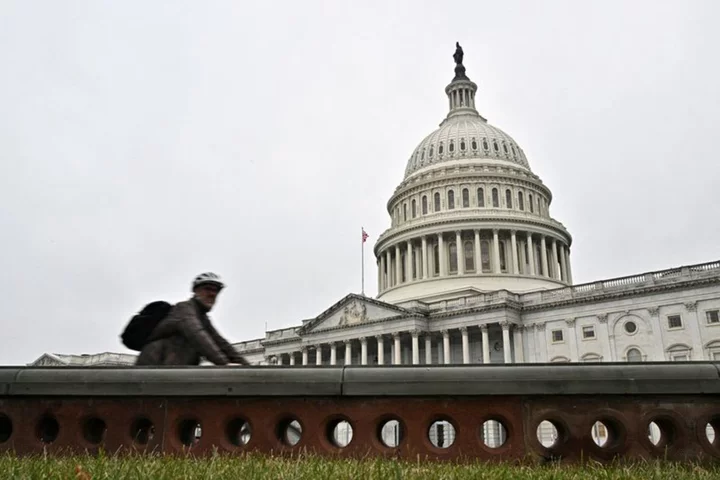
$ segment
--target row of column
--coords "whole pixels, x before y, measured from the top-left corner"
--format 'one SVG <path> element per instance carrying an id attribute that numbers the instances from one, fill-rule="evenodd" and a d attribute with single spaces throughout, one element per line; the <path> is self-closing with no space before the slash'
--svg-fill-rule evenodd
<path id="1" fill-rule="evenodd" d="M 390 246 L 380 253 L 378 259 L 378 287 L 380 292 L 404 283 L 451 275 L 463 275 L 467 273 L 490 274 L 510 273 L 516 275 L 541 276 L 572 284 L 572 277 L 568 246 L 553 237 L 540 236 L 539 242 L 535 241 L 533 232 L 525 232 L 520 234 L 515 230 L 510 230 L 510 259 L 503 244 L 503 248 L 505 255 L 501 263 L 501 242 L 507 243 L 507 238 L 500 239 L 500 229 L 492 229 L 492 243 L 486 238 L 481 238 L 481 231 L 475 228 L 473 238 L 466 237 L 463 230 L 455 231 L 456 272 L 449 272 L 450 252 L 446 245 L 445 233 L 410 240 Z M 470 257 L 465 253 L 465 241 L 473 241 L 473 247 Z M 485 272 L 483 268 L 486 259 L 491 268 Z M 438 248 L 437 259 L 434 254 L 435 244 Z M 466 269 L 466 263 L 470 263 L 472 268 Z M 485 249 L 481 242 L 487 242 Z M 501 269 L 502 263 L 506 265 L 505 269 Z"/>
<path id="2" fill-rule="evenodd" d="M 420 351 L 419 344 L 421 334 L 424 338 L 425 348 L 425 355 L 424 364 L 432 364 L 432 344 L 433 332 L 423 332 L 416 330 L 408 332 L 411 336 L 412 365 L 420 364 Z M 503 353 L 504 363 L 512 363 L 512 350 L 510 334 L 513 324 L 506 322 L 500 322 L 503 338 Z M 401 332 L 391 333 L 393 347 L 389 365 L 402 365 L 401 346 Z M 438 363 L 451 364 L 450 349 L 450 330 L 441 330 L 441 336 L 443 357 L 438 359 Z M 462 364 L 472 364 L 470 357 L 470 348 L 468 327 L 459 327 L 462 340 Z M 478 325 L 482 333 L 483 364 L 490 363 L 490 353 L 488 324 Z M 385 365 L 385 335 L 378 335 L 374 337 L 377 344 L 377 365 Z M 515 359 L 518 363 L 523 361 L 522 333 L 519 329 L 515 329 L 514 333 L 515 353 Z M 368 365 L 368 337 L 359 337 L 360 347 L 360 365 Z M 353 338 L 342 341 L 344 348 L 344 365 L 352 364 Z M 280 359 L 276 359 L 270 363 L 296 365 L 296 352 L 282 354 Z M 315 365 L 322 365 L 323 344 L 313 345 Z M 330 365 L 338 365 L 337 349 L 338 342 L 330 342 Z M 304 346 L 300 351 L 302 365 L 308 365 L 310 357 L 310 348 Z M 285 356 L 290 357 L 287 364 L 284 360 Z"/>

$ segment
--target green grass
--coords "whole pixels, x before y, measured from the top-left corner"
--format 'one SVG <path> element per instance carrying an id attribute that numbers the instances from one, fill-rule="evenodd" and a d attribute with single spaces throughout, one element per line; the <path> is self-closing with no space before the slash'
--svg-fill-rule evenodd
<path id="1" fill-rule="evenodd" d="M 131 479 L 277 479 L 404 479 L 527 479 L 566 480 L 654 479 L 661 480 L 684 479 L 720 479 L 720 466 L 703 466 L 689 463 L 682 464 L 659 461 L 605 466 L 591 462 L 580 465 L 560 465 L 530 466 L 503 464 L 464 464 L 425 462 L 402 462 L 384 459 L 351 460 L 339 459 L 332 460 L 309 456 L 302 458 L 281 458 L 256 455 L 226 456 L 218 455 L 204 459 L 161 456 L 116 456 L 20 457 L 3 453 L 0 457 L 0 477 L 4 479 Z M 78 467 L 90 476 L 77 476 Z"/>

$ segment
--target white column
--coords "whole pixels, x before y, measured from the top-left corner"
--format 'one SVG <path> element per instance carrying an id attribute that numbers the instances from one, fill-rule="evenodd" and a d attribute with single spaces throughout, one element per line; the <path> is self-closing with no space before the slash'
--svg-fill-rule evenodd
<path id="1" fill-rule="evenodd" d="M 462 245 L 462 239 L 460 231 L 456 231 L 456 253 L 458 268 L 458 275 L 464 275 L 464 257 Z"/>
<path id="2" fill-rule="evenodd" d="M 544 276 L 548 277 L 550 276 L 548 268 L 548 264 L 546 242 L 545 237 L 543 234 L 541 237 L 541 258 L 543 273 Z"/>
<path id="3" fill-rule="evenodd" d="M 558 269 L 558 263 L 557 242 L 553 237 L 551 246 L 552 266 L 552 274 L 553 278 L 559 280 L 560 278 L 560 273 Z"/>
<path id="4" fill-rule="evenodd" d="M 510 326 L 509 322 L 505 321 L 499 323 L 502 328 L 503 340 L 504 362 L 507 364 L 512 363 L 511 347 L 510 342 L 510 331 L 509 333 Z"/>
<path id="5" fill-rule="evenodd" d="M 463 364 L 470 364 L 469 338 L 468 331 L 467 327 L 461 327 L 460 329 L 462 337 L 462 344 Z"/>
<path id="6" fill-rule="evenodd" d="M 517 250 L 518 252 L 517 246 L 516 231 L 512 229 L 511 234 L 511 238 L 512 260 L 512 268 L 513 274 L 518 275 L 519 273 L 518 259 Z"/>
<path id="7" fill-rule="evenodd" d="M 519 262 L 521 267 L 522 274 L 527 275 L 528 273 L 527 266 L 526 268 L 527 262 L 525 244 L 524 240 L 518 240 Z"/>
<path id="8" fill-rule="evenodd" d="M 483 360 L 483 364 L 490 364 L 490 351 L 489 342 L 488 325 L 484 324 L 480 326 L 482 334 L 482 342 Z"/>
<path id="9" fill-rule="evenodd" d="M 442 234 L 438 234 L 438 257 L 440 258 L 435 259 L 439 264 L 439 276 L 447 276 L 447 265 L 444 242 Z"/>
<path id="10" fill-rule="evenodd" d="M 290 355 L 290 365 L 293 366 L 295 365 L 295 352 L 292 352 L 288 355 Z"/>
<path id="11" fill-rule="evenodd" d="M 308 354 L 307 347 L 303 347 L 302 350 L 302 365 L 307 365 L 308 363 Z"/>
<path id="12" fill-rule="evenodd" d="M 396 284 L 398 285 L 402 283 L 402 262 L 400 246 L 396 244 L 395 249 L 395 255 L 396 261 L 395 259 L 396 275 Z"/>
<path id="13" fill-rule="evenodd" d="M 562 279 L 563 282 L 567 283 L 568 281 L 567 268 L 565 252 L 565 246 L 561 242 L 560 247 L 560 264 Z"/>
<path id="14" fill-rule="evenodd" d="M 443 348 L 443 337 L 441 336 L 442 337 L 438 338 L 437 344 L 438 360 L 437 364 L 443 364 L 444 362 L 443 357 L 444 359 L 444 352 L 442 357 L 441 358 L 441 353 L 444 349 Z"/>
<path id="15" fill-rule="evenodd" d="M 495 273 L 501 273 L 500 265 L 499 244 L 499 239 L 498 230 L 494 228 L 493 233 L 493 258 L 494 262 L 493 271 Z"/>
<path id="16" fill-rule="evenodd" d="M 422 278 L 422 253 L 421 248 L 413 248 L 413 255 L 415 266 L 415 279 L 418 280 Z"/>
<path id="17" fill-rule="evenodd" d="M 444 364 L 450 364 L 451 360 L 450 351 L 450 338 L 448 330 L 442 330 L 443 344 Z"/>
<path id="18" fill-rule="evenodd" d="M 431 365 L 432 363 L 432 348 L 431 335 L 429 332 L 425 334 L 425 364 L 427 365 Z"/>
<path id="19" fill-rule="evenodd" d="M 367 338 L 365 337 L 360 337 L 361 347 L 361 365 L 367 365 L 368 360 L 367 351 Z"/>
<path id="20" fill-rule="evenodd" d="M 571 284 L 573 283 L 572 276 L 571 263 L 570 258 L 570 254 L 569 245 L 566 251 L 566 259 L 567 277 L 567 281 L 570 285 Z"/>
<path id="21" fill-rule="evenodd" d="M 515 363 L 525 363 L 524 357 L 523 338 L 523 333 L 524 329 L 520 325 L 516 325 L 516 327 L 513 332 L 514 338 Z"/>
<path id="22" fill-rule="evenodd" d="M 392 277 L 392 266 L 391 253 L 389 248 L 385 251 L 386 261 L 386 279 L 385 284 L 386 282 L 385 289 L 389 288 L 393 286 Z"/>
<path id="23" fill-rule="evenodd" d="M 351 365 L 352 357 L 352 341 L 350 340 L 344 340 L 345 352 L 345 359 L 344 364 L 347 365 Z"/>
<path id="24" fill-rule="evenodd" d="M 419 331 L 415 330 L 411 331 L 412 341 L 412 364 L 415 365 L 419 364 Z"/>
<path id="25" fill-rule="evenodd" d="M 474 238 L 475 260 L 475 270 L 476 274 L 482 273 L 481 255 L 480 240 L 480 232 L 476 229 L 474 232 Z"/>
<path id="26" fill-rule="evenodd" d="M 377 343 L 378 361 L 378 365 L 384 365 L 384 345 L 383 336 L 381 335 L 377 335 L 376 337 Z"/>
<path id="27" fill-rule="evenodd" d="M 337 365 L 337 344 L 334 342 L 331 343 L 330 358 L 330 365 Z"/>
<path id="28" fill-rule="evenodd" d="M 406 267 L 405 265 L 406 271 L 406 282 L 411 281 L 412 277 L 412 263 L 413 259 L 412 244 L 409 240 L 406 243 Z"/>
<path id="29" fill-rule="evenodd" d="M 315 361 L 316 365 L 322 365 L 322 348 L 319 344 L 315 346 L 316 353 L 315 357 Z"/>
<path id="30" fill-rule="evenodd" d="M 535 266 L 534 251 L 534 247 L 532 239 L 532 235 L 529 231 L 527 234 L 528 262 L 529 268 L 529 275 L 536 275 Z"/>
<path id="31" fill-rule="evenodd" d="M 399 332 L 393 332 L 394 346 L 394 365 L 401 365 L 401 341 Z"/>
<path id="32" fill-rule="evenodd" d="M 428 276 L 428 249 L 427 240 L 426 236 L 422 236 L 422 278 L 427 280 Z"/>

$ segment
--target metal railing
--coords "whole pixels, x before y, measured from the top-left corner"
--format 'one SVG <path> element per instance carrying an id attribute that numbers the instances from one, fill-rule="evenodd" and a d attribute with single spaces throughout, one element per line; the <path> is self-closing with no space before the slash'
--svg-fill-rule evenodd
<path id="1" fill-rule="evenodd" d="M 410 459 L 466 459 L 495 461 L 525 459 L 576 461 L 587 457 L 606 462 L 618 458 L 660 458 L 720 462 L 720 445 L 715 434 L 720 426 L 720 365 L 712 362 L 555 365 L 543 364 L 458 366 L 325 367 L 81 368 L 0 368 L 0 450 L 32 455 L 41 452 L 58 455 L 97 450 L 203 454 L 252 451 L 276 455 L 292 455 L 301 451 L 340 457 L 389 456 Z"/>

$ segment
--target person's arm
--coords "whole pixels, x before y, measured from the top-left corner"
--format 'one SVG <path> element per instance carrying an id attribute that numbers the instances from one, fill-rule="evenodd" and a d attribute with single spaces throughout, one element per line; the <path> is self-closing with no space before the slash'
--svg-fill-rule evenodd
<path id="1" fill-rule="evenodd" d="M 207 330 L 212 339 L 227 356 L 230 362 L 231 363 L 235 363 L 243 365 L 249 365 L 249 362 L 242 356 L 236 350 L 223 336 L 219 334 L 212 324 L 208 322 Z"/>
<path id="2" fill-rule="evenodd" d="M 229 359 L 222 349 L 213 339 L 205 329 L 197 316 L 194 306 L 189 303 L 184 303 L 178 305 L 174 310 L 173 315 L 177 316 L 178 325 L 181 332 L 191 345 L 195 349 L 202 355 L 215 365 L 225 365 L 229 363 Z"/>

